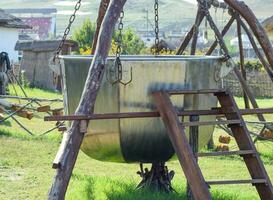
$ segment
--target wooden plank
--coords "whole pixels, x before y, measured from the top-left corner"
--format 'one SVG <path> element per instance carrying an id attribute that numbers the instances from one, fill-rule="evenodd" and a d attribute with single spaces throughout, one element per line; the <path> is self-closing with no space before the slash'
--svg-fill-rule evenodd
<path id="1" fill-rule="evenodd" d="M 240 57 L 240 67 L 242 75 L 245 81 L 246 81 L 246 76 L 247 76 L 245 68 L 244 52 L 242 36 L 241 26 L 240 19 L 239 21 L 240 17 L 238 16 L 236 17 L 237 25 L 237 31 L 238 41 Z M 250 106 L 249 102 L 248 97 L 245 91 L 243 91 L 244 102 L 245 104 L 245 108 L 250 108 Z"/>
<path id="2" fill-rule="evenodd" d="M 203 89 L 201 90 L 172 90 L 168 91 L 168 94 L 173 95 L 189 94 L 213 94 L 220 93 L 224 93 L 227 91 L 224 89 Z"/>
<path id="3" fill-rule="evenodd" d="M 240 155 L 256 155 L 254 154 L 258 153 L 252 150 L 241 150 L 239 151 L 235 151 L 219 152 L 211 152 L 201 153 L 197 153 L 197 156 L 200 157 L 207 157 L 222 156 Z"/>
<path id="4" fill-rule="evenodd" d="M 197 162 L 198 164 L 198 157 L 195 155 L 198 153 L 199 145 L 199 127 L 197 126 L 191 126 L 189 130 L 189 144 L 192 150 L 194 155 Z M 192 191 L 191 191 L 189 183 L 187 181 L 187 200 L 194 200 L 194 197 Z M 198 116 L 190 116 L 189 118 L 190 122 L 198 122 L 200 119 L 200 117 Z"/>
<path id="5" fill-rule="evenodd" d="M 221 185 L 236 184 L 264 184 L 268 182 L 264 179 L 254 179 L 252 180 L 229 180 L 213 181 L 207 181 L 205 182 L 209 185 Z"/>
<path id="6" fill-rule="evenodd" d="M 109 5 L 110 0 L 101 0 L 100 4 L 99 9 L 96 25 L 96 29 L 93 40 L 92 47 L 91 55 L 93 55 L 94 54 L 96 50 L 97 44 L 99 33 L 103 19 L 104 19 L 107 9 Z"/>
<path id="7" fill-rule="evenodd" d="M 204 178 L 198 165 L 191 148 L 189 144 L 184 130 L 180 124 L 175 109 L 172 104 L 170 100 L 169 95 L 164 92 L 158 92 L 153 94 L 157 107 L 160 113 L 162 119 L 167 130 L 167 132 L 172 143 L 176 153 L 189 184 L 194 197 L 197 200 L 208 200 L 212 199 L 208 186 L 205 182 Z"/>
<path id="8" fill-rule="evenodd" d="M 229 124 L 227 125 L 236 124 L 241 124 L 241 121 L 239 120 L 227 120 L 223 121 L 205 121 L 201 122 L 203 121 L 195 122 L 182 122 L 181 125 L 186 127 L 188 126 L 192 127 L 190 126 L 205 126 L 218 125 L 222 125 Z"/>
<path id="9" fill-rule="evenodd" d="M 149 118 L 160 117 L 160 116 L 159 112 L 153 111 L 155 112 L 143 112 L 121 113 L 107 113 L 103 114 L 81 115 L 77 115 L 55 116 L 47 116 L 43 119 L 46 121 L 64 121 L 85 120 L 95 120 L 112 119 L 116 119 L 137 118 Z M 218 108 L 216 108 L 212 110 L 196 110 L 182 111 L 178 111 L 177 114 L 178 116 L 203 115 L 222 115 L 225 113 L 233 113 L 232 109 L 230 110 Z M 273 114 L 273 108 L 262 108 L 258 109 L 243 109 L 239 110 L 240 114 L 243 115 L 251 115 L 260 113 L 263 114 Z"/>

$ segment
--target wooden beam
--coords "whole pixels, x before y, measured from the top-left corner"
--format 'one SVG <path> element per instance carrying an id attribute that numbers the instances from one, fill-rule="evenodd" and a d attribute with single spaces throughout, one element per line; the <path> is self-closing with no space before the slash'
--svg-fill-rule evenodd
<path id="1" fill-rule="evenodd" d="M 240 57 L 240 67 L 242 75 L 245 81 L 247 80 L 246 76 L 247 76 L 245 68 L 244 53 L 244 51 L 242 37 L 241 25 L 240 20 L 239 21 L 240 16 L 236 16 L 237 28 L 238 41 Z M 245 91 L 243 91 L 244 102 L 245 104 L 245 108 L 250 108 L 249 101 L 248 97 Z"/>
<path id="2" fill-rule="evenodd" d="M 210 185 L 221 185 L 236 184 L 263 184 L 267 182 L 265 179 L 253 179 L 251 180 L 229 180 L 213 181 L 207 181 L 207 184 Z"/>
<path id="3" fill-rule="evenodd" d="M 100 120 L 115 119 L 119 119 L 140 118 L 151 118 L 160 117 L 160 116 L 159 112 L 155 111 L 153 112 L 143 112 L 121 113 L 110 113 L 100 114 L 82 115 L 78 115 L 56 116 L 47 116 L 43 119 L 46 121 L 70 121 L 79 120 L 77 121 L 84 120 Z M 178 111 L 177 114 L 179 116 L 185 116 L 198 115 L 202 116 L 207 115 L 213 115 L 220 116 L 224 114 L 225 113 L 231 113 L 234 111 L 230 110 L 224 110 L 220 108 L 216 108 L 212 110 L 198 110 Z M 258 109 L 243 109 L 239 110 L 240 114 L 243 115 L 265 114 L 273 114 L 273 108 L 262 108 Z"/>
<path id="4" fill-rule="evenodd" d="M 104 19 L 107 9 L 109 5 L 110 0 L 101 0 L 100 7 L 99 5 L 99 10 L 97 20 L 96 30 L 94 36 L 92 46 L 92 50 L 91 55 L 93 55 L 94 54 L 96 50 L 97 44 L 99 33 L 103 19 Z"/>
<path id="5" fill-rule="evenodd" d="M 185 127 L 190 126 L 190 127 L 199 126 L 204 126 L 219 125 L 226 125 L 237 124 L 241 124 L 241 121 L 239 120 L 226 120 L 222 121 L 206 121 L 190 122 L 184 122 L 180 124 Z"/>
<path id="6" fill-rule="evenodd" d="M 87 78 L 86 82 L 80 102 L 78 107 L 76 110 L 76 115 L 88 115 L 92 113 L 99 88 L 100 88 L 100 84 L 104 74 L 106 61 L 108 54 L 115 25 L 126 1 L 127 0 L 112 0 L 109 5 L 99 33 L 98 44 L 96 50 Z M 80 121 L 74 121 L 68 131 L 64 135 L 59 151 L 58 151 L 56 163 L 58 167 L 48 197 L 49 200 L 64 200 L 67 188 L 82 142 L 84 135 L 80 130 Z"/>
<path id="7" fill-rule="evenodd" d="M 195 155 L 198 153 L 199 149 L 199 127 L 197 126 L 191 126 L 189 130 L 189 143 L 193 153 L 195 156 L 196 161 L 198 164 L 198 157 Z M 194 200 L 194 197 L 189 184 L 187 181 L 187 200 Z M 190 116 L 189 119 L 190 122 L 199 122 L 200 118 L 199 116 Z"/>
<path id="8" fill-rule="evenodd" d="M 172 104 L 168 95 L 164 92 L 158 92 L 153 94 L 156 104 L 166 128 L 168 134 L 176 153 L 179 160 L 182 168 L 190 186 L 190 188 L 194 196 L 195 200 L 211 200 L 212 198 L 208 186 L 205 181 L 200 169 L 195 158 L 192 150 L 188 142 L 188 140 L 185 134 L 185 131 L 180 124 L 180 122 L 176 114 L 176 111 Z"/>
<path id="9" fill-rule="evenodd" d="M 253 150 L 241 150 L 239 151 L 234 151 L 214 152 L 201 153 L 197 153 L 197 156 L 200 157 L 208 157 L 223 156 L 239 155 L 241 156 L 244 155 L 254 155 L 257 153 Z"/>

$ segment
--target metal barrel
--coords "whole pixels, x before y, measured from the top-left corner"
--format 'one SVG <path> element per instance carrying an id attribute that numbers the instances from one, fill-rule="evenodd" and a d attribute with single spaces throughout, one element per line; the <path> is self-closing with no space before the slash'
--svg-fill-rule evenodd
<path id="1" fill-rule="evenodd" d="M 221 57 L 185 56 L 121 56 L 122 72 L 117 72 L 114 57 L 109 57 L 107 61 L 105 74 L 96 100 L 94 113 L 139 112 L 154 111 L 156 108 L 151 93 L 158 90 L 197 89 L 215 89 L 219 88 L 219 75 L 222 64 Z M 165 162 L 173 157 L 174 151 L 162 122 L 160 118 L 146 118 L 142 119 L 124 119 L 102 120 L 91 121 L 88 128 L 88 132 L 85 137 L 81 148 L 84 153 L 93 158 L 101 161 L 118 162 L 125 162 L 129 163 L 136 162 L 148 163 L 159 162 Z M 63 93 L 65 101 L 65 107 L 67 114 L 73 114 L 78 105 L 90 66 L 93 57 L 83 56 L 62 56 Z M 182 95 L 172 97 L 172 101 L 178 109 L 206 109 L 217 106 L 217 102 L 216 98 L 210 95 Z M 206 126 L 204 127 L 199 127 L 199 146 L 202 147 L 207 144 L 214 130 L 214 126 Z M 199 120 L 215 120 L 214 116 L 202 116 Z M 130 82 L 126 85 L 113 82 L 121 76 L 121 83 Z M 187 121 L 189 119 L 185 118 L 183 120 Z M 189 129 L 186 130 L 188 135 Z"/>

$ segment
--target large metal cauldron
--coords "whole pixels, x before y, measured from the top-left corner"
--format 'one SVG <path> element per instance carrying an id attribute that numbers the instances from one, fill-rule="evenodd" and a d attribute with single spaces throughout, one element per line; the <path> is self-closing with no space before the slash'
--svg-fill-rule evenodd
<path id="1" fill-rule="evenodd" d="M 125 56 L 121 58 L 123 66 L 123 81 L 125 82 L 131 79 L 130 72 L 132 68 L 132 82 L 125 86 L 121 84 L 111 84 L 110 81 L 116 78 L 113 56 L 108 59 L 106 71 L 95 105 L 95 113 L 141 112 L 152 111 L 156 109 L 150 92 L 162 89 L 214 89 L 218 88 L 218 79 L 220 70 L 222 65 L 221 58 L 217 57 L 179 56 Z M 166 133 L 166 131 L 160 118 L 147 118 L 143 119 L 121 119 L 92 121 L 89 125 L 88 132 L 85 137 L 81 148 L 87 155 L 97 160 L 115 162 L 141 162 L 146 163 L 167 161 L 174 155 L 174 151 Z M 89 68 L 91 63 L 92 57 L 75 56 L 62 56 L 62 69 L 64 84 L 64 92 L 65 106 L 67 114 L 73 114 L 79 102 Z M 209 95 L 186 95 L 172 97 L 173 102 L 178 108 L 191 109 L 206 109 L 217 106 L 217 102 L 216 98 Z M 214 130 L 213 126 L 199 127 L 200 136 L 199 139 L 199 146 L 202 147 L 207 144 Z M 215 120 L 215 117 L 201 117 L 201 120 Z"/>

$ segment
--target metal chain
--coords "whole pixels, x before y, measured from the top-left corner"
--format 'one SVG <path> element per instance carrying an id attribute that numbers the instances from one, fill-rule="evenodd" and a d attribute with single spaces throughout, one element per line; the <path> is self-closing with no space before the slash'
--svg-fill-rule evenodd
<path id="1" fill-rule="evenodd" d="M 116 56 L 116 64 L 118 72 L 118 76 L 117 79 L 119 83 L 121 81 L 123 77 L 122 72 L 123 72 L 122 65 L 120 58 L 120 57 L 122 50 L 122 38 L 123 38 L 122 34 L 123 26 L 124 26 L 123 21 L 124 15 L 124 11 L 122 10 L 120 14 L 120 17 L 118 27 L 118 31 L 119 31 L 116 43 L 117 43 Z"/>
<path id="2" fill-rule="evenodd" d="M 122 50 L 122 40 L 123 36 L 122 35 L 122 31 L 124 26 L 123 21 L 124 15 L 124 11 L 122 10 L 120 14 L 120 17 L 118 27 L 118 35 L 116 43 L 117 43 L 116 56 L 118 58 L 120 57 Z"/>
<path id="3" fill-rule="evenodd" d="M 55 51 L 54 57 L 53 60 L 54 62 L 55 60 L 59 55 L 65 43 L 66 39 L 70 32 L 71 28 L 72 25 L 76 18 L 76 14 L 78 10 L 79 10 L 81 6 L 81 1 L 83 0 L 78 0 L 74 8 L 74 11 L 72 15 L 70 16 L 68 25 L 65 30 L 61 41 L 60 41 L 59 45 Z"/>
<path id="4" fill-rule="evenodd" d="M 155 16 L 155 55 L 159 55 L 160 51 L 159 53 L 159 7 L 158 0 L 155 0 L 154 8 Z"/>

